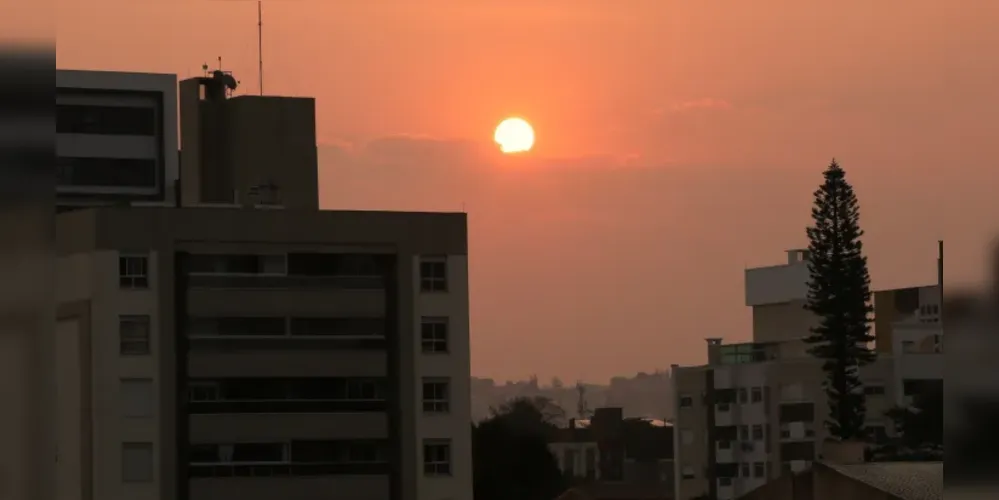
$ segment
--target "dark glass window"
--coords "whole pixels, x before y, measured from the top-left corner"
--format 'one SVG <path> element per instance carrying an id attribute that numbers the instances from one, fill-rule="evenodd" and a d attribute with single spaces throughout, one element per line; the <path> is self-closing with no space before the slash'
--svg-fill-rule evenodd
<path id="1" fill-rule="evenodd" d="M 157 171 L 157 163 L 156 159 L 109 158 L 62 157 L 57 157 L 57 182 L 59 186 L 88 187 L 128 187 L 151 188 L 158 186 Z"/>
<path id="2" fill-rule="evenodd" d="M 812 422 L 815 420 L 814 413 L 814 403 L 795 403 L 781 405 L 779 409 L 779 422 Z"/>
<path id="3" fill-rule="evenodd" d="M 157 130 L 156 110 L 150 107 L 101 106 L 86 105 L 57 105 L 57 133 L 82 134 L 154 136 Z"/>
<path id="4" fill-rule="evenodd" d="M 421 347 L 423 353 L 447 353 L 449 348 L 448 335 L 448 327 L 449 323 L 447 318 L 438 318 L 424 317 L 421 321 Z"/>
<path id="5" fill-rule="evenodd" d="M 433 259 L 420 262 L 420 269 L 421 291 L 426 292 L 447 292 L 447 262 L 443 259 Z"/>

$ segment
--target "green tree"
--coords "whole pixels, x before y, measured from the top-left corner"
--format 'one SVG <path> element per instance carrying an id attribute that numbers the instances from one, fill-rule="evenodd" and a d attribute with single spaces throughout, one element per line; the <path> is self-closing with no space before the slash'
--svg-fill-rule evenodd
<path id="1" fill-rule="evenodd" d="M 874 451 L 874 459 L 881 461 L 903 461 L 942 460 L 943 440 L 943 384 L 941 383 L 929 384 L 924 392 L 917 395 L 910 407 L 894 407 L 885 414 L 893 421 L 898 436 Z"/>
<path id="2" fill-rule="evenodd" d="M 864 438 L 866 402 L 859 374 L 859 367 L 874 361 L 875 355 L 868 345 L 875 338 L 869 333 L 872 310 L 869 274 L 861 240 L 863 233 L 859 225 L 859 203 L 851 185 L 847 182 L 844 171 L 834 159 L 824 173 L 824 181 L 815 192 L 812 213 L 813 225 L 807 228 L 809 243 L 809 277 L 806 309 L 815 314 L 819 321 L 806 339 L 811 355 L 823 361 L 822 368 L 827 376 L 824 385 L 830 411 L 825 425 L 832 436 L 844 440 Z"/>
<path id="3" fill-rule="evenodd" d="M 552 500 L 567 489 L 568 483 L 560 469 L 556 458 L 548 448 L 549 441 L 556 428 L 552 414 L 558 414 L 557 405 L 544 397 L 514 399 L 492 410 L 492 416 L 473 427 L 473 475 L 475 500 Z"/>

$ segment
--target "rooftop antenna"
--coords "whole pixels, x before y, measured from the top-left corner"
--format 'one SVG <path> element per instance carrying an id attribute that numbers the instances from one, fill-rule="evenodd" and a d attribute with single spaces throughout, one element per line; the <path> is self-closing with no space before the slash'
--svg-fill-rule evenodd
<path id="1" fill-rule="evenodd" d="M 258 55 L 259 87 L 260 95 L 263 96 L 264 89 L 263 84 L 263 70 L 262 47 L 262 1 L 258 0 Z"/>

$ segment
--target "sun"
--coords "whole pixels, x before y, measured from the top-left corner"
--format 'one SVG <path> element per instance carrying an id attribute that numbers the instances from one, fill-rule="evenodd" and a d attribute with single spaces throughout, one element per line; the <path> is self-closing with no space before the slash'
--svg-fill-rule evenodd
<path id="1" fill-rule="evenodd" d="M 534 131 L 530 124 L 525 120 L 521 118 L 512 117 L 504 120 L 495 128 L 494 141 L 500 146 L 500 150 L 504 153 L 509 154 L 521 153 L 530 151 L 534 144 L 535 138 Z"/>

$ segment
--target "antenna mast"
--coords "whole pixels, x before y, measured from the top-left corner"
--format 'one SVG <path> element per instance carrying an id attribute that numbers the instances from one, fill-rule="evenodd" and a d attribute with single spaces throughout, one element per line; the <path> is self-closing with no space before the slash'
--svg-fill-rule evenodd
<path id="1" fill-rule="evenodd" d="M 262 1 L 258 0 L 258 50 L 259 80 L 259 85 L 260 95 L 263 96 L 263 70 L 262 47 Z"/>

